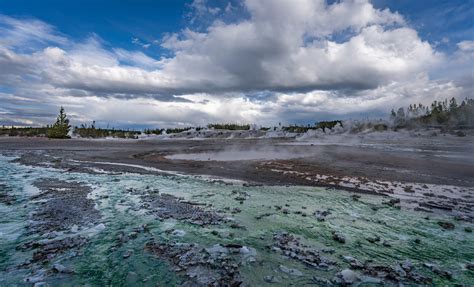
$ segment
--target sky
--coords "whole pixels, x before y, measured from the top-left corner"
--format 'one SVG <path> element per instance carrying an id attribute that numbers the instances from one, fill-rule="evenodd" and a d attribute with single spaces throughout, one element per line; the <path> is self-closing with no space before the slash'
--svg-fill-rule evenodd
<path id="1" fill-rule="evenodd" d="M 95 121 L 100 126 L 112 126 L 124 128 L 144 128 L 201 125 L 218 122 L 237 123 L 253 123 L 264 125 L 313 123 L 319 120 L 384 118 L 392 108 L 454 97 L 460 100 L 474 96 L 474 0 L 329 0 L 80 0 L 18 0 L 12 1 L 0 0 L 0 125 L 37 126 L 53 123 L 60 106 L 64 107 L 73 125 L 87 124 Z"/>

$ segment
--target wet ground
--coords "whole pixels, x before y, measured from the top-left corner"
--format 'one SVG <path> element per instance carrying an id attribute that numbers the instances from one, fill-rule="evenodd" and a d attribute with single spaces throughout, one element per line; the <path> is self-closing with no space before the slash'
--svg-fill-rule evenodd
<path id="1" fill-rule="evenodd" d="M 241 181 L 243 177 L 223 178 L 211 169 L 206 176 L 189 175 L 183 170 L 162 170 L 167 165 L 143 165 L 144 158 L 166 156 L 165 152 L 146 150 L 141 153 L 129 143 L 118 145 L 97 142 L 90 144 L 90 155 L 85 157 L 86 148 L 80 145 L 64 148 L 43 143 L 24 144 L 21 149 L 5 148 L 0 163 L 0 286 L 42 284 L 58 285 L 171 286 L 179 285 L 190 286 L 250 286 L 393 285 L 469 285 L 474 281 L 474 242 L 472 216 L 472 187 L 469 178 L 451 179 L 444 184 L 402 181 L 397 178 L 388 181 L 384 178 L 324 173 L 319 169 L 303 168 L 304 161 L 259 160 L 251 164 L 246 162 L 236 166 L 254 165 L 263 170 L 262 177 L 271 172 L 284 178 L 299 178 L 305 185 L 296 185 L 289 180 L 283 185 L 268 185 L 261 181 Z M 111 162 L 112 154 L 121 155 Z M 176 148 L 171 141 L 168 150 Z"/>

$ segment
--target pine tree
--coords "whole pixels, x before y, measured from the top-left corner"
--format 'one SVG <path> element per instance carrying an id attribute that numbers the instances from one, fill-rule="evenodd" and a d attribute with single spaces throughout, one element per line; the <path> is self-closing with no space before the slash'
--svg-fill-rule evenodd
<path id="1" fill-rule="evenodd" d="M 456 99 L 453 96 L 451 100 L 450 99 L 449 110 L 452 111 L 453 111 L 458 107 Z"/>
<path id="2" fill-rule="evenodd" d="M 65 138 L 69 138 L 68 134 L 70 130 L 71 126 L 69 124 L 69 119 L 68 119 L 63 107 L 61 106 L 59 114 L 56 121 L 52 127 L 48 130 L 48 137 L 51 138 L 59 138 L 63 139 Z"/>
<path id="3" fill-rule="evenodd" d="M 395 121 L 396 117 L 396 114 L 394 110 L 392 108 L 390 115 L 390 119 L 393 121 Z"/>

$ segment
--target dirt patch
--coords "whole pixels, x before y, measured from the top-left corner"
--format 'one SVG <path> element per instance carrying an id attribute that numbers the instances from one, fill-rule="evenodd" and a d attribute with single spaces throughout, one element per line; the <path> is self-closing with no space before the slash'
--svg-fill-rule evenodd
<path id="1" fill-rule="evenodd" d="M 67 237 L 63 239 L 47 241 L 46 242 L 32 241 L 21 245 L 16 248 L 19 250 L 36 250 L 32 256 L 32 260 L 28 263 L 45 263 L 51 260 L 61 254 L 71 250 L 72 249 L 78 248 L 86 244 L 88 240 L 84 237 L 80 236 L 76 236 L 74 237 Z"/>
<path id="2" fill-rule="evenodd" d="M 94 201 L 86 197 L 91 191 L 90 187 L 77 182 L 68 182 L 55 179 L 40 179 L 33 184 L 40 189 L 41 193 L 32 197 L 32 200 L 38 200 L 38 207 L 31 217 L 33 222 L 30 226 L 31 231 L 35 233 L 42 233 L 54 231 L 60 231 L 68 229 L 74 225 L 81 226 L 97 223 L 100 217 L 100 212 L 94 208 Z"/>
<path id="3" fill-rule="evenodd" d="M 275 234 L 273 240 L 274 238 L 274 244 L 272 247 L 272 251 L 280 253 L 285 256 L 299 261 L 307 265 L 308 266 L 320 269 L 328 269 L 336 264 L 336 262 L 323 256 L 321 256 L 320 251 L 308 245 L 303 244 L 298 237 L 291 234 L 285 233 Z"/>
<path id="4" fill-rule="evenodd" d="M 145 246 L 145 250 L 155 255 L 171 264 L 175 272 L 185 277 L 187 279 L 181 286 L 241 286 L 242 282 L 240 277 L 239 266 L 249 263 L 254 262 L 256 253 L 255 249 L 236 244 L 226 245 L 221 245 L 217 244 L 211 247 L 205 248 L 197 244 L 177 243 L 158 243 L 150 240 Z"/>
<path id="5" fill-rule="evenodd" d="M 202 208 L 198 203 L 187 201 L 169 194 L 160 194 L 158 190 L 150 190 L 142 192 L 144 193 L 140 196 L 143 202 L 142 207 L 147 209 L 160 219 L 167 219 L 171 218 L 185 222 L 201 226 L 212 225 L 216 225 L 222 223 L 223 217 L 215 212 Z M 131 189 L 130 192 L 134 192 Z"/>
<path id="6" fill-rule="evenodd" d="M 68 233 L 80 227 L 89 226 L 98 223 L 100 216 L 100 212 L 94 208 L 94 202 L 86 196 L 92 191 L 90 187 L 78 182 L 70 182 L 54 179 L 44 178 L 34 182 L 34 186 L 38 187 L 41 192 L 37 195 L 30 197 L 36 208 L 34 212 L 30 215 L 30 222 L 28 226 L 29 234 L 38 234 L 39 238 L 17 246 L 17 250 L 25 251 L 29 250 L 33 251 L 32 258 L 17 267 L 31 270 L 30 276 L 25 279 L 26 282 L 33 283 L 40 282 L 46 278 L 58 273 L 73 274 L 73 271 L 59 264 L 54 264 L 51 269 L 44 269 L 45 264 L 57 260 L 78 256 L 82 247 L 88 243 L 88 238 L 83 236 L 74 234 L 70 235 Z"/>

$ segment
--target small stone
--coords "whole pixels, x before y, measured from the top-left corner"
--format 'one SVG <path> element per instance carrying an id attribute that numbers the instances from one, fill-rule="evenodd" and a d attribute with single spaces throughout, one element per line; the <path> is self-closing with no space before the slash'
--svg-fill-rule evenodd
<path id="1" fill-rule="evenodd" d="M 277 277 L 272 275 L 269 275 L 264 277 L 264 281 L 268 283 L 278 283 L 280 282 Z"/>
<path id="2" fill-rule="evenodd" d="M 106 228 L 105 224 L 101 223 L 97 225 L 93 228 L 97 231 L 101 231 L 105 229 Z"/>
<path id="3" fill-rule="evenodd" d="M 54 264 L 52 270 L 53 268 L 53 271 L 60 273 L 65 273 L 69 274 L 74 273 L 73 270 L 70 269 L 60 264 Z"/>
<path id="4" fill-rule="evenodd" d="M 430 263 L 427 262 L 423 263 L 423 266 L 428 268 L 431 269 L 435 266 L 433 263 Z"/>
<path id="5" fill-rule="evenodd" d="M 352 268 L 357 269 L 362 269 L 364 266 L 360 261 L 351 256 L 343 256 L 344 261 L 348 262 L 351 266 Z"/>
<path id="6" fill-rule="evenodd" d="M 314 275 L 311 279 L 311 281 L 317 284 L 317 286 L 331 286 L 333 285 L 329 280 L 315 276 Z"/>
<path id="7" fill-rule="evenodd" d="M 354 201 L 358 201 L 361 197 L 361 196 L 357 194 L 354 194 L 351 196 Z"/>
<path id="8" fill-rule="evenodd" d="M 332 235 L 333 233 L 333 239 L 338 242 L 343 243 L 347 242 L 346 241 L 345 237 L 341 234 L 337 232 L 333 232 Z"/>
<path id="9" fill-rule="evenodd" d="M 452 273 L 450 271 L 444 270 L 443 270 L 437 266 L 433 266 L 432 271 L 436 274 L 447 279 L 451 279 L 452 277 Z"/>
<path id="10" fill-rule="evenodd" d="M 128 250 L 123 254 L 123 258 L 125 259 L 130 257 L 133 253 L 133 251 L 129 250 Z"/>
<path id="11" fill-rule="evenodd" d="M 303 274 L 302 272 L 296 269 L 287 267 L 283 265 L 280 265 L 279 267 L 280 271 L 282 271 L 284 273 L 295 276 L 302 276 Z"/>
<path id="12" fill-rule="evenodd" d="M 232 211 L 233 214 L 238 213 L 242 212 L 241 211 L 241 209 L 239 208 L 234 208 Z"/>
<path id="13" fill-rule="evenodd" d="M 339 278 L 341 278 L 344 284 L 352 284 L 358 281 L 359 277 L 357 274 L 357 273 L 350 269 L 343 269 L 338 275 Z"/>
<path id="14" fill-rule="evenodd" d="M 251 253 L 250 249 L 248 247 L 244 246 L 240 248 L 239 251 L 241 254 L 247 254 Z"/>
<path id="15" fill-rule="evenodd" d="M 372 243 L 379 242 L 381 240 L 379 236 L 373 236 L 375 237 L 370 237 L 366 238 L 366 240 Z"/>
<path id="16" fill-rule="evenodd" d="M 33 284 L 40 284 L 45 283 L 41 281 L 45 279 L 43 274 L 39 274 L 37 275 L 31 276 L 25 279 L 25 282 Z M 43 285 L 37 285 L 40 286 L 45 286 Z"/>
<path id="17" fill-rule="evenodd" d="M 455 226 L 453 223 L 449 222 L 441 221 L 437 221 L 438 225 L 447 230 L 452 230 L 456 227 Z"/>
<path id="18" fill-rule="evenodd" d="M 401 266 L 404 270 L 408 272 L 412 270 L 413 269 L 413 265 L 410 260 L 405 260 L 401 265 Z"/>
<path id="19" fill-rule="evenodd" d="M 71 228 L 71 232 L 73 233 L 77 233 L 79 229 L 80 228 L 76 225 L 73 225 Z"/>
<path id="20" fill-rule="evenodd" d="M 472 228 L 470 227 L 466 227 L 465 226 L 464 231 L 468 233 L 472 233 Z"/>

